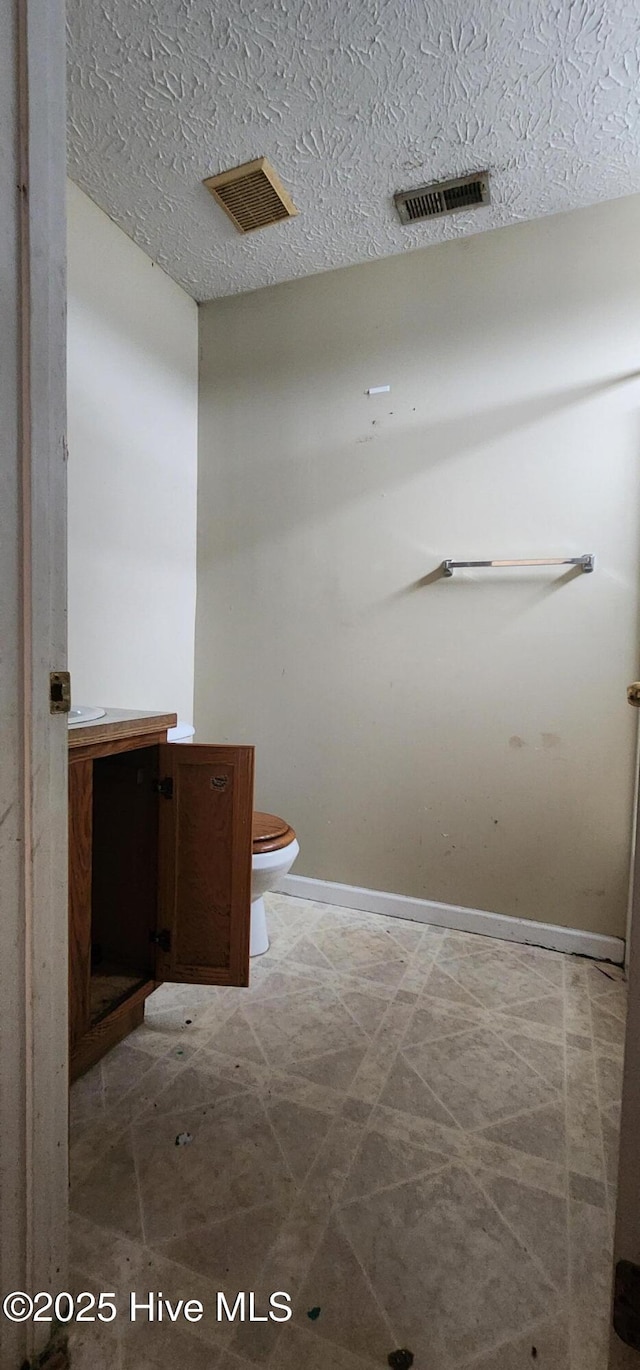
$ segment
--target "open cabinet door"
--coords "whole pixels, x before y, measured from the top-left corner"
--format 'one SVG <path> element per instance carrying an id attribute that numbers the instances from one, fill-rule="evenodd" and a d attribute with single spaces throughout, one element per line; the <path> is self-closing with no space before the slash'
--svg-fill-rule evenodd
<path id="1" fill-rule="evenodd" d="M 160 778 L 158 940 L 156 971 L 157 980 L 224 985 L 249 985 L 249 964 L 254 748 L 249 746 L 214 746 L 169 744 L 159 746 Z"/>

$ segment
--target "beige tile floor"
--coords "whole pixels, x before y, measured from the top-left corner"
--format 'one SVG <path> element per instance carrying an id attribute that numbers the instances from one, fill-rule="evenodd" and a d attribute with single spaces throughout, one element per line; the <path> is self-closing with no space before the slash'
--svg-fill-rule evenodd
<path id="1" fill-rule="evenodd" d="M 249 991 L 163 986 L 149 1001 L 146 1022 L 72 1090 L 72 1253 L 75 1289 L 116 1291 L 121 1312 L 115 1325 L 75 1328 L 73 1370 L 251 1370 L 376 1370 L 396 1348 L 410 1348 L 419 1370 L 604 1370 L 625 999 L 619 972 L 574 958 L 275 895 L 270 898 L 271 951 L 253 965 Z M 255 1292 L 257 1314 L 275 1290 L 290 1292 L 294 1311 L 291 1322 L 217 1323 L 215 1293 Z M 129 1291 L 202 1301 L 206 1315 L 199 1323 L 129 1322 Z M 176 1147 L 176 1137 L 186 1131 L 193 1140 Z"/>

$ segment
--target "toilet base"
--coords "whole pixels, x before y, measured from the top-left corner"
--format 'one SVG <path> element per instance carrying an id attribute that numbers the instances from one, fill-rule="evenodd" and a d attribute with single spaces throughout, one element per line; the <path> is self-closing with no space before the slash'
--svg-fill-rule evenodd
<path id="1" fill-rule="evenodd" d="M 250 956 L 254 957 L 265 953 L 269 947 L 266 917 L 266 911 L 263 897 L 259 897 L 251 902 L 250 925 Z"/>

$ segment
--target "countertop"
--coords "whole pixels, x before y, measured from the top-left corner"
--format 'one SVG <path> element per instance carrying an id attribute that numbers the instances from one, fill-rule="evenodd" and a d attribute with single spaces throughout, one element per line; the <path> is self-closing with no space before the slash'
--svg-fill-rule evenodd
<path id="1" fill-rule="evenodd" d="M 68 729 L 70 750 L 90 744 L 116 741 L 133 737 L 142 737 L 164 731 L 177 725 L 177 717 L 176 713 L 165 713 L 143 712 L 136 710 L 107 709 L 105 716 L 98 720 L 82 725 L 77 724 Z"/>

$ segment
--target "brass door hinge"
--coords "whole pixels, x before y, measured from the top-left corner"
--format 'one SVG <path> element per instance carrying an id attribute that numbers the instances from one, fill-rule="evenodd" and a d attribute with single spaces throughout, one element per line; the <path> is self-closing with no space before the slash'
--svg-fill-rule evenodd
<path id="1" fill-rule="evenodd" d="M 69 713 L 71 706 L 71 681 L 69 672 L 50 672 L 50 710 L 51 714 Z"/>

